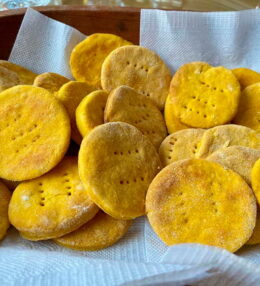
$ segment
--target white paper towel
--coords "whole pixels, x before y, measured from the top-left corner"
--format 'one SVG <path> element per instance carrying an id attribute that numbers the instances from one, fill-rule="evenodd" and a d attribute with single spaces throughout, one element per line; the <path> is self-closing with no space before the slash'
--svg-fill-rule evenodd
<path id="1" fill-rule="evenodd" d="M 68 250 L 57 245 L 51 241 L 41 242 L 32 242 L 21 239 L 14 229 L 10 229 L 8 235 L 4 241 L 0 243 L 0 285 L 24 285 L 28 286 L 43 285 L 100 285 L 108 286 L 124 284 L 129 286 L 150 285 L 169 285 L 173 286 L 189 284 L 196 285 L 256 285 L 260 285 L 260 246 L 245 247 L 237 253 L 245 259 L 216 248 L 193 244 L 179 245 L 170 248 L 164 245 L 154 233 L 145 218 L 138 218 L 130 229 L 127 235 L 116 245 L 104 250 L 93 252 L 83 252 Z M 260 49 L 260 11 L 213 13 L 170 12 L 154 10 L 143 10 L 141 14 L 141 44 L 156 51 L 166 62 L 173 71 L 183 63 L 195 60 L 205 60 L 214 65 L 222 64 L 229 67 L 244 66 L 260 70 L 260 58 L 257 54 Z M 39 73 L 50 71 L 59 73 L 71 78 L 68 62 L 70 52 L 75 45 L 86 37 L 71 27 L 50 19 L 31 9 L 28 9 L 20 30 L 9 60 Z"/>
<path id="2" fill-rule="evenodd" d="M 260 9 L 237 12 L 211 12 L 207 13 L 195 12 L 164 11 L 147 9 L 141 11 L 140 44 L 153 50 L 160 55 L 174 72 L 183 64 L 193 61 L 205 61 L 214 66 L 223 65 L 229 68 L 240 67 L 248 67 L 260 72 L 260 58 L 259 54 L 260 48 Z"/>
<path id="3" fill-rule="evenodd" d="M 36 73 L 51 72 L 62 74 L 64 77 L 72 78 L 69 66 L 69 58 L 72 50 L 75 45 L 86 38 L 86 36 L 66 24 L 60 22 L 49 18 L 30 8 L 27 11 L 22 23 L 11 53 L 9 59 L 12 62 L 27 68 Z"/>

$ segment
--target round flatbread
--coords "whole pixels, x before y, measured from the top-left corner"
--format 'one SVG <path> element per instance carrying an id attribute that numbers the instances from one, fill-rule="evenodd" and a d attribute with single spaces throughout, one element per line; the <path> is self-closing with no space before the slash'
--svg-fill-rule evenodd
<path id="1" fill-rule="evenodd" d="M 148 191 L 146 201 L 146 208 L 147 214 L 150 224 L 161 240 L 168 245 L 172 245 L 182 243 L 198 243 L 220 247 L 233 252 L 240 248 L 251 237 L 256 221 L 256 203 L 254 195 L 252 191 L 243 179 L 233 171 L 224 169 L 222 166 L 216 163 L 201 159 L 189 159 L 170 164 L 161 171 L 155 178 L 151 184 Z"/>
<path id="2" fill-rule="evenodd" d="M 8 207 L 11 196 L 11 192 L 8 189 L 4 184 L 0 182 L 0 240 L 2 240 L 4 236 L 5 236 L 10 224 L 9 222 L 8 215 Z"/>
<path id="3" fill-rule="evenodd" d="M 167 128 L 169 134 L 176 132 L 180 130 L 186 129 L 190 128 L 190 127 L 184 124 L 176 117 L 172 111 L 172 107 L 169 101 L 169 95 L 166 100 L 164 112 L 164 116 Z"/>
<path id="4" fill-rule="evenodd" d="M 49 171 L 61 161 L 68 148 L 70 140 L 70 123 L 68 115 L 62 104 L 55 99 L 51 93 L 44 89 L 32 86 L 16 86 L 4 91 L 0 95 L 0 143 L 1 147 L 0 152 L 0 177 L 14 181 L 22 181 L 38 177 Z"/>
<path id="5" fill-rule="evenodd" d="M 223 148 L 216 151 L 206 158 L 208 159 L 206 160 L 213 161 L 220 164 L 224 167 L 228 168 L 239 174 L 250 186 L 251 184 L 251 171 L 255 162 L 260 158 L 260 150 L 253 149 L 241 146 L 230 146 L 232 147 Z"/>
<path id="6" fill-rule="evenodd" d="M 228 122 L 233 119 L 237 111 L 240 95 L 240 84 L 232 72 L 224 67 L 212 67 L 206 63 L 202 62 L 193 62 L 184 65 L 176 72 L 172 79 L 170 87 L 169 98 L 167 102 L 170 106 L 168 112 L 172 113 L 183 123 L 192 127 L 203 128 L 208 128 L 227 123 Z"/>
<path id="7" fill-rule="evenodd" d="M 87 136 L 91 130 L 95 128 L 95 127 L 104 123 L 104 112 L 108 96 L 108 93 L 104 91 L 100 90 L 95 90 L 97 91 L 94 91 L 89 94 L 81 101 L 76 110 L 76 121 L 77 127 L 82 137 Z"/>
<path id="8" fill-rule="evenodd" d="M 84 40 L 74 47 L 71 54 L 70 61 L 71 72 L 76 80 L 85 82 L 90 85 L 94 86 L 97 88 L 101 88 L 100 77 L 101 71 L 101 67 L 106 57 L 115 49 L 119 47 L 133 44 L 130 42 L 125 40 L 117 35 L 100 33 L 96 33 L 89 36 Z"/>
<path id="9" fill-rule="evenodd" d="M 142 133 L 148 137 L 157 149 L 158 149 L 163 139 L 167 136 L 167 132 L 163 116 L 157 106 L 153 102 L 150 98 L 145 97 L 137 92 L 133 89 L 129 87 L 125 86 L 121 86 L 112 91 L 109 96 L 106 106 L 105 113 L 105 122 L 125 122 L 130 124 L 134 126 L 139 129 Z"/>
<path id="10" fill-rule="evenodd" d="M 252 187 L 254 192 L 259 205 L 260 205 L 260 159 L 258 159 L 255 163 L 252 169 L 251 176 Z"/>
<path id="11" fill-rule="evenodd" d="M 108 247 L 116 243 L 120 239 L 124 236 L 127 231 L 132 223 L 132 221 L 128 220 L 121 220 L 115 219 L 108 215 L 100 211 L 94 218 L 77 230 L 62 237 L 58 238 L 53 241 L 62 246 L 77 250 L 87 251 L 91 251 L 100 250 Z"/>
<path id="12" fill-rule="evenodd" d="M 164 166 L 165 166 L 179 160 L 195 158 L 197 152 L 199 148 L 201 139 L 205 131 L 206 130 L 200 129 L 184 129 L 171 134 L 165 138 L 160 147 L 159 151 L 160 159 Z"/>
<path id="13" fill-rule="evenodd" d="M 131 87 L 139 93 L 152 99 L 161 111 L 164 107 L 165 101 L 168 94 L 171 77 L 170 71 L 166 65 L 157 54 L 144 47 L 131 45 L 119 48 L 113 51 L 105 60 L 102 66 L 101 79 L 102 88 L 109 92 L 118 87 L 124 85 Z"/>
<path id="14" fill-rule="evenodd" d="M 248 240 L 246 244 L 248 245 L 252 245 L 259 244 L 260 242 L 260 226 L 259 207 L 257 209 L 257 213 L 256 224 L 252 235 L 249 240 Z"/>
<path id="15" fill-rule="evenodd" d="M 47 239 L 59 237 L 75 230 L 93 218 L 98 211 L 98 208 L 90 199 L 85 188 L 81 182 L 79 177 L 77 163 L 77 157 L 66 157 L 57 167 L 47 174 L 36 179 L 21 183 L 14 191 L 9 207 L 9 217 L 10 221 L 15 228 L 24 234 L 24 237 L 34 240 Z"/>
<path id="16" fill-rule="evenodd" d="M 231 124 L 223 125 L 215 127 L 206 131 L 203 136 L 201 140 L 200 148 L 196 154 L 196 157 L 201 158 L 205 158 L 211 154 L 219 149 L 237 145 L 260 150 L 260 134 L 253 130 L 249 128 L 242 126 Z"/>
<path id="17" fill-rule="evenodd" d="M 33 85 L 36 86 L 44 88 L 48 90 L 53 93 L 58 91 L 64 84 L 70 81 L 70 80 L 65 77 L 55 73 L 46 72 L 37 76 L 34 80 Z"/>
<path id="18" fill-rule="evenodd" d="M 248 86 L 258 82 L 260 82 L 260 73 L 258 73 L 250 69 L 246 68 L 235 68 L 237 69 L 233 69 L 232 71 L 235 75 L 239 81 L 242 90 Z"/>
<path id="19" fill-rule="evenodd" d="M 34 73 L 20 66 L 7 61 L 1 60 L 0 61 L 0 92 L 16 85 L 29 85 L 33 84 L 33 82 L 37 74 Z"/>
<path id="20" fill-rule="evenodd" d="M 94 90 L 94 88 L 83 82 L 70 81 L 62 86 L 56 94 L 55 92 L 55 97 L 64 105 L 69 115 L 71 124 L 71 136 L 74 141 L 79 144 L 81 143 L 82 138 L 77 128 L 76 121 L 76 117 L 75 115 L 76 109 L 84 97 Z"/>
<path id="21" fill-rule="evenodd" d="M 101 209 L 111 216 L 118 219 L 132 219 L 136 217 L 144 215 L 145 211 L 144 205 L 146 193 L 150 183 L 160 168 L 160 160 L 155 148 L 147 137 L 142 134 L 138 129 L 133 126 L 126 123 L 118 122 L 113 122 L 101 125 L 92 130 L 90 134 L 83 139 L 79 153 L 79 171 L 81 179 L 91 198 Z"/>
<path id="22" fill-rule="evenodd" d="M 256 83 L 245 88 L 242 93 L 241 98 L 239 105 L 238 111 L 233 121 L 236 124 L 246 126 L 260 132 L 260 83 Z"/>

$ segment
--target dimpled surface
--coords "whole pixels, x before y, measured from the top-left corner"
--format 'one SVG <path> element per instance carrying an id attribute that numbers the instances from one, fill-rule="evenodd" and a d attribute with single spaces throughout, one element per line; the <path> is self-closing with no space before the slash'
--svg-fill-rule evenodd
<path id="1" fill-rule="evenodd" d="M 100 79 L 101 67 L 106 57 L 115 49 L 119 47 L 127 45 L 131 45 L 131 43 L 118 36 L 111 34 L 107 34 L 97 33 L 91 35 L 77 45 L 73 50 L 71 54 L 70 61 L 71 71 L 73 75 L 76 80 L 85 82 L 98 88 L 101 86 Z"/>
<path id="2" fill-rule="evenodd" d="M 55 242 L 65 247 L 71 248 L 76 250 L 80 250 L 91 251 L 103 249 L 112 245 L 116 243 L 119 239 L 123 237 L 132 223 L 132 221 L 128 220 L 121 220 L 115 219 L 108 215 L 100 211 L 92 220 L 87 223 L 77 230 L 62 237 L 55 239 Z"/>
<path id="3" fill-rule="evenodd" d="M 66 109 L 69 115 L 71 123 L 71 134 L 72 138 L 76 143 L 80 144 L 82 139 L 82 138 L 77 128 L 76 121 L 76 114 L 75 116 L 76 109 L 84 97 L 88 95 L 89 93 L 93 91 L 94 88 L 83 82 L 70 81 L 62 86 L 56 94 L 55 92 L 55 97 L 60 101 L 62 102 Z"/>
<path id="4" fill-rule="evenodd" d="M 243 125 L 253 129 L 259 132 L 260 132 L 260 83 L 256 83 L 245 88 L 242 93 L 241 98 L 239 105 L 238 111 L 233 121 L 236 124 Z"/>
<path id="5" fill-rule="evenodd" d="M 171 81 L 168 104 L 170 104 L 173 114 L 183 123 L 192 127 L 207 128 L 215 126 L 229 122 L 236 114 L 240 96 L 240 84 L 232 72 L 224 67 L 212 67 L 206 63 L 200 62 L 192 62 L 184 65 L 176 72 Z"/>
<path id="6" fill-rule="evenodd" d="M 77 127 L 82 136 L 83 137 L 89 134 L 89 132 L 97 126 L 103 124 L 104 122 L 104 110 L 106 105 L 108 94 L 107 92 L 100 90 L 96 90 L 91 93 L 82 100 L 78 106 L 76 110 L 76 121 Z"/>
<path id="7" fill-rule="evenodd" d="M 177 131 L 185 129 L 190 128 L 190 127 L 184 124 L 176 117 L 172 111 L 172 106 L 169 97 L 169 95 L 166 100 L 164 112 L 164 116 L 167 128 L 169 134 L 173 133 Z"/>
<path id="8" fill-rule="evenodd" d="M 163 169 L 155 178 L 151 184 L 147 193 L 146 204 L 147 216 L 152 227 L 159 237 L 168 245 L 172 245 L 180 243 L 198 243 L 220 247 L 233 252 L 240 248 L 251 236 L 256 223 L 256 202 L 252 191 L 240 176 L 230 170 L 226 170 L 219 164 L 200 159 L 189 159 L 173 163 Z"/>
<path id="9" fill-rule="evenodd" d="M 34 73 L 22 67 L 7 61 L 1 60 L 0 61 L 0 92 L 10 87 L 17 85 L 21 85 L 26 84 L 30 85 L 33 83 L 34 79 L 37 75 Z"/>
<path id="10" fill-rule="evenodd" d="M 233 69 L 232 71 L 235 75 L 239 81 L 240 85 L 241 85 L 241 89 L 243 89 L 250 85 L 254 84 L 255 83 L 260 82 L 260 75 L 259 73 L 247 68 L 235 68 L 237 69 Z"/>
<path id="11" fill-rule="evenodd" d="M 46 72 L 46 73 L 41 74 L 36 77 L 33 83 L 34 86 L 36 86 L 44 88 L 50 91 L 51 92 L 57 92 L 61 87 L 61 86 L 70 81 L 70 80 L 65 77 L 55 73 Z"/>
<path id="12" fill-rule="evenodd" d="M 19 181 L 31 179 L 42 175 L 50 170 L 60 162 L 68 148 L 70 139 L 70 124 L 68 115 L 64 107 L 47 90 L 32 86 L 16 86 L 4 91 L 0 95 L 0 143 L 1 147 L 0 152 L 0 177 L 10 180 Z"/>
<path id="13" fill-rule="evenodd" d="M 21 183 L 15 190 L 11 199 L 9 207 L 9 217 L 10 221 L 19 231 L 24 232 L 24 236 L 33 240 L 46 239 L 58 237 L 75 230 L 91 219 L 97 213 L 98 209 L 96 205 L 90 200 L 86 190 L 81 182 L 78 174 L 77 157 L 66 157 L 57 167 L 47 174 L 36 179 Z"/>
<path id="14" fill-rule="evenodd" d="M 162 143 L 159 150 L 160 159 L 164 166 L 176 161 L 185 159 L 189 159 L 194 158 L 199 148 L 201 138 L 205 131 L 206 130 L 200 129 L 184 129 L 186 130 L 181 130 L 171 134 L 167 137 L 165 139 Z"/>
<path id="15" fill-rule="evenodd" d="M 101 79 L 102 88 L 109 92 L 118 87 L 124 85 L 131 87 L 144 96 L 150 97 L 159 108 L 160 109 L 164 108 L 165 101 L 168 94 L 171 77 L 171 74 L 168 68 L 160 58 L 160 57 L 150 50 L 140 46 L 136 46 L 132 45 L 119 48 L 113 51 L 105 60 L 102 66 Z"/>
<path id="16" fill-rule="evenodd" d="M 241 146 L 230 146 L 232 147 L 223 148 L 216 151 L 209 156 L 208 155 L 207 160 L 213 161 L 218 163 L 222 165 L 222 166 L 230 169 L 237 173 L 250 185 L 251 185 L 251 171 L 254 164 L 260 157 L 260 150 L 253 149 Z"/>
<path id="17" fill-rule="evenodd" d="M 260 159 L 258 159 L 254 165 L 251 173 L 252 187 L 256 197 L 259 205 L 260 205 Z"/>
<path id="18" fill-rule="evenodd" d="M 148 137 L 157 149 L 158 149 L 161 143 L 166 136 L 167 132 L 163 116 L 157 106 L 152 102 L 150 98 L 145 97 L 137 92 L 133 89 L 129 87 L 125 86 L 121 86 L 112 91 L 109 96 L 106 107 L 105 112 L 105 121 L 108 122 L 125 122 L 130 124 L 134 126 L 139 129 L 142 133 Z"/>
<path id="19" fill-rule="evenodd" d="M 101 209 L 113 217 L 119 219 L 131 219 L 142 215 L 146 212 L 144 206 L 146 193 L 150 183 L 160 168 L 160 164 L 159 157 L 155 148 L 147 137 L 142 134 L 138 129 L 133 126 L 126 123 L 118 122 L 114 122 L 101 125 L 92 130 L 90 134 L 83 139 L 80 149 L 79 156 L 79 171 L 81 179 L 91 198 Z"/>
<path id="20" fill-rule="evenodd" d="M 233 124 L 229 124 L 227 125 L 221 125 L 205 131 L 201 140 L 200 148 L 196 154 L 196 157 L 200 158 L 204 158 L 221 148 L 233 146 L 237 145 L 260 150 L 260 134 L 253 130 L 247 127 L 242 126 Z"/>
<path id="21" fill-rule="evenodd" d="M 8 212 L 8 207 L 11 196 L 11 192 L 8 189 L 4 184 L 0 182 L 0 240 L 2 240 L 5 235 L 8 228 L 10 224 L 9 225 Z"/>

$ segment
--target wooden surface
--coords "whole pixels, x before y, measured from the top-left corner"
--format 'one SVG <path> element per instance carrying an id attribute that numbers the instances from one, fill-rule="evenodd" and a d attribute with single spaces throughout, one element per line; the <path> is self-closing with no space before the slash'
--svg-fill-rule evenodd
<path id="1" fill-rule="evenodd" d="M 40 7 L 36 9 L 45 15 L 74 27 L 85 34 L 89 34 L 99 32 L 113 33 L 121 36 L 128 40 L 132 41 L 133 43 L 138 44 L 139 40 L 140 9 L 136 8 L 116 8 L 88 6 L 54 6 L 52 7 Z M 12 46 L 14 42 L 26 9 L 18 9 L 16 10 L 12 10 L 0 12 L 0 59 L 8 59 Z"/>

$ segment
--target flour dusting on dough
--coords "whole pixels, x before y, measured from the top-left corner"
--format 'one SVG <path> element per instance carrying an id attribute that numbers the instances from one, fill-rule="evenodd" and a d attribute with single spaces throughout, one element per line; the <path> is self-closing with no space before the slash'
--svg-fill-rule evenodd
<path id="1" fill-rule="evenodd" d="M 23 201 L 28 201 L 29 200 L 29 196 L 25 195 L 22 195 L 21 198 Z"/>
<path id="2" fill-rule="evenodd" d="M 84 188 L 83 184 L 78 184 L 78 186 L 77 184 L 75 189 L 78 191 L 84 190 Z"/>

